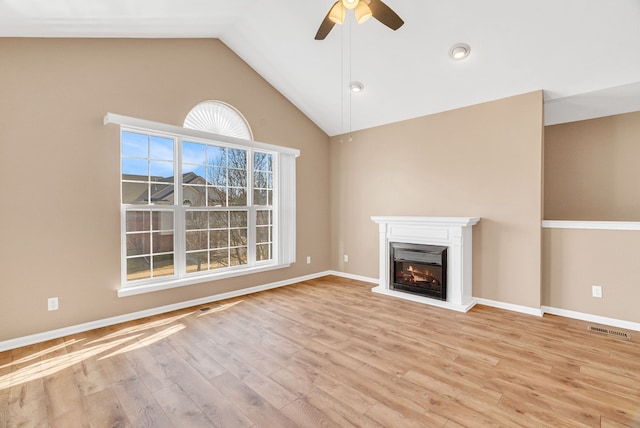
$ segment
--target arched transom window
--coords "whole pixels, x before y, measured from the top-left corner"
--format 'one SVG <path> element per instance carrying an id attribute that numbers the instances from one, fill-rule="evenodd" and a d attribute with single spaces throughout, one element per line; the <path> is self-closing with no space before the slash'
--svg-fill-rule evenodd
<path id="1" fill-rule="evenodd" d="M 199 130 L 232 137 L 253 140 L 253 136 L 251 128 L 245 118 L 239 111 L 229 104 L 219 101 L 205 101 L 196 105 L 188 114 L 184 122 L 184 128 Z"/>

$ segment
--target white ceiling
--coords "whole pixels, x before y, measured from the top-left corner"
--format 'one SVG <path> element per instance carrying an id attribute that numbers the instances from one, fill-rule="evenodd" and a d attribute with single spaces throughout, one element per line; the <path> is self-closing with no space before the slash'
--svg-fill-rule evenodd
<path id="1" fill-rule="evenodd" d="M 575 112 L 581 110 L 602 115 L 640 109 L 640 48 L 634 46 L 640 39 L 640 0 L 384 0 L 405 20 L 405 25 L 394 32 L 373 19 L 359 26 L 349 15 L 344 25 L 335 27 L 324 41 L 314 41 L 315 32 L 334 0 L 75 0 L 0 0 L 0 37 L 218 37 L 308 116 L 330 136 L 542 89 L 548 106 L 547 124 L 586 118 Z M 447 55 L 449 48 L 458 41 L 471 45 L 471 54 L 465 61 L 453 61 Z M 362 94 L 349 95 L 347 87 L 350 80 L 362 81 L 366 88 Z M 595 109 L 584 104 L 596 103 Z"/>

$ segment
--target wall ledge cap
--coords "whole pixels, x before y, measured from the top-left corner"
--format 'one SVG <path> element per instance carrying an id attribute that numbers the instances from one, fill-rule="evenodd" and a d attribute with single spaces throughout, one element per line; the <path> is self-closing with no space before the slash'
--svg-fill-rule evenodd
<path id="1" fill-rule="evenodd" d="M 630 221 L 578 221 L 556 220 L 544 220 L 542 223 L 542 228 L 569 229 L 601 230 L 635 230 L 640 231 L 640 222 Z"/>

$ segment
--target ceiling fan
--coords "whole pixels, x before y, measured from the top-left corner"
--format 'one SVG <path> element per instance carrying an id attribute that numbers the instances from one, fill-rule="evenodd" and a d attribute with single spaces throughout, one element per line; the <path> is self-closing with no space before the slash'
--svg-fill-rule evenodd
<path id="1" fill-rule="evenodd" d="M 324 40 L 335 24 L 343 24 L 347 9 L 354 9 L 355 16 L 357 23 L 362 23 L 372 17 L 376 18 L 380 22 L 395 31 L 405 23 L 393 10 L 380 0 L 337 0 L 334 4 L 325 17 L 319 28 L 314 40 Z"/>

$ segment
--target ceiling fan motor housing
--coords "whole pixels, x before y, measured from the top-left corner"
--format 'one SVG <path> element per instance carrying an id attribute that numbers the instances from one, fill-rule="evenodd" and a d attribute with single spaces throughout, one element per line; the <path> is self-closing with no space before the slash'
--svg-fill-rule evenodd
<path id="1" fill-rule="evenodd" d="M 315 37 L 316 40 L 324 40 L 335 24 L 343 24 L 347 9 L 354 9 L 355 17 L 358 23 L 362 23 L 366 21 L 371 17 L 375 18 L 380 22 L 395 31 L 405 23 L 390 7 L 380 0 L 337 0 L 328 12 L 320 26 Z"/>

